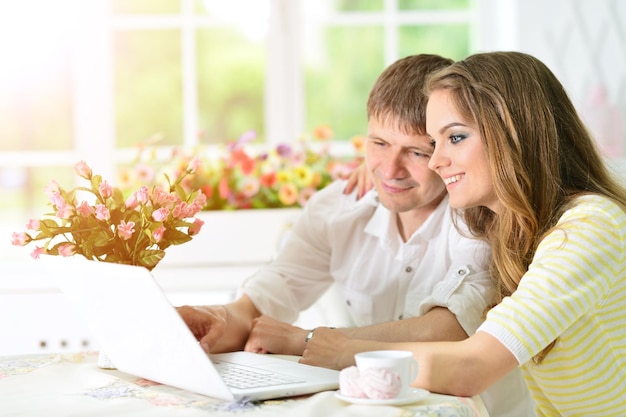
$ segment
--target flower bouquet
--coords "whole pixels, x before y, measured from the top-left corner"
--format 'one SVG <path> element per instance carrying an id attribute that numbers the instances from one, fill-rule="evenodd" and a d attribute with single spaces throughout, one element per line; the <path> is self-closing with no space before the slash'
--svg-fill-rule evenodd
<path id="1" fill-rule="evenodd" d="M 199 160 L 193 159 L 183 172 L 172 184 L 167 176 L 168 187 L 144 185 L 125 198 L 121 189 L 113 187 L 99 175 L 94 175 L 90 167 L 82 160 L 74 166 L 75 173 L 89 182 L 89 187 L 79 187 L 66 191 L 53 179 L 45 189 L 54 212 L 46 214 L 43 219 L 32 219 L 26 224 L 27 232 L 13 232 L 12 245 L 23 246 L 40 241 L 45 243 L 41 246 L 36 246 L 31 256 L 36 259 L 42 254 L 69 256 L 77 254 L 91 260 L 142 266 L 151 271 L 163 258 L 167 247 L 187 242 L 200 231 L 204 221 L 193 217 L 206 205 L 206 196 L 199 190 L 184 190 L 180 183 L 188 176 L 193 174 L 199 166 Z M 81 194 L 86 195 L 92 202 L 78 200 Z"/>

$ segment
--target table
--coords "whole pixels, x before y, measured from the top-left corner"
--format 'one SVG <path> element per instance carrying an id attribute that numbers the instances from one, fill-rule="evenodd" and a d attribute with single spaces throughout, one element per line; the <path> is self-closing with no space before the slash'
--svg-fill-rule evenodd
<path id="1" fill-rule="evenodd" d="M 222 417 L 272 417 L 285 415 L 304 417 L 324 416 L 328 417 L 353 416 L 399 417 L 419 416 L 438 417 L 489 417 L 479 397 L 468 398 L 433 394 L 413 404 L 402 406 L 379 406 L 350 404 L 337 399 L 333 392 L 323 392 L 308 396 L 251 403 L 225 402 L 172 387 L 159 384 L 115 370 L 103 370 L 96 365 L 98 352 L 82 352 L 57 354 L 8 356 L 0 357 L 0 417 L 64 416 L 81 416 L 152 417 L 156 416 L 179 417 L 213 416 Z"/>

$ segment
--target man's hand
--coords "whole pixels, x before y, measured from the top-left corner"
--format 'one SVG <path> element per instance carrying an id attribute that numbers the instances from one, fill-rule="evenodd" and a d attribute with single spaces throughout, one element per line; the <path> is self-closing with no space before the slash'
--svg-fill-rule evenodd
<path id="1" fill-rule="evenodd" d="M 253 327 L 245 346 L 246 351 L 258 353 L 273 353 L 278 354 L 301 355 L 304 349 L 306 337 L 309 331 L 272 318 L 267 316 L 261 316 L 253 321 Z"/>
<path id="2" fill-rule="evenodd" d="M 217 344 L 224 334 L 228 324 L 229 313 L 225 306 L 186 306 L 177 307 L 178 312 L 202 347 L 208 353 L 218 351 Z"/>
<path id="3" fill-rule="evenodd" d="M 185 306 L 177 307 L 178 312 L 202 347 L 208 353 L 213 353 L 242 350 L 245 344 L 251 329 L 253 320 L 260 315 L 256 308 L 249 298 L 245 295 L 231 304 L 210 306 Z"/>

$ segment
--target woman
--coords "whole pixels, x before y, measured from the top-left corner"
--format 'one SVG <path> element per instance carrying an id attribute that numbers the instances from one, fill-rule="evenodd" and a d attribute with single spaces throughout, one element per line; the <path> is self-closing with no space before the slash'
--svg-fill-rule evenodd
<path id="1" fill-rule="evenodd" d="M 434 151 L 428 164 L 446 183 L 452 207 L 462 209 L 471 233 L 491 244 L 493 252 L 491 272 L 500 289 L 499 302 L 487 313 L 486 320 L 474 335 L 461 342 L 429 343 L 377 344 L 376 349 L 404 349 L 413 351 L 421 367 L 414 385 L 437 392 L 466 396 L 477 395 L 517 366 L 521 367 L 540 414 L 546 416 L 625 416 L 626 409 L 626 191 L 611 177 L 594 143 L 561 84 L 544 64 L 532 56 L 515 52 L 495 52 L 474 55 L 434 74 L 428 82 L 427 131 L 433 139 Z M 337 335 L 326 329 L 317 329 L 307 348 L 313 356 L 316 349 L 322 349 L 327 337 L 337 344 Z"/>

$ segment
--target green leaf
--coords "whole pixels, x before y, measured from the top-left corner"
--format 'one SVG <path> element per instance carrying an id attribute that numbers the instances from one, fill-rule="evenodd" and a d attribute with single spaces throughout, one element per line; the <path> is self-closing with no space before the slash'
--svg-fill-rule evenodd
<path id="1" fill-rule="evenodd" d="M 177 229 L 171 229 L 169 228 L 165 231 L 163 239 L 159 244 L 167 242 L 169 247 L 169 245 L 179 245 L 187 242 L 192 240 L 192 237 L 185 233 Z"/>
<path id="2" fill-rule="evenodd" d="M 161 250 L 146 250 L 141 252 L 139 257 L 137 265 L 146 267 L 147 269 L 151 270 L 163 259 L 165 255 L 165 251 Z"/>

